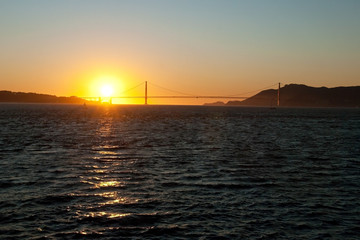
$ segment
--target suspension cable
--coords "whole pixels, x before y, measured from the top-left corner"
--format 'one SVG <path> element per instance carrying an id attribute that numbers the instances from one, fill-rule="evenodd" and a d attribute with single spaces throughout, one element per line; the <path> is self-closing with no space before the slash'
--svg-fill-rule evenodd
<path id="1" fill-rule="evenodd" d="M 134 87 L 128 89 L 120 93 L 121 94 L 123 94 L 135 89 L 136 88 L 137 88 L 145 83 L 143 82 L 141 82 L 141 83 L 137 85 Z"/>
<path id="2" fill-rule="evenodd" d="M 195 97 L 197 95 L 182 92 L 173 90 L 163 87 L 160 86 L 156 84 L 148 82 L 148 84 L 149 84 L 162 89 L 168 91 L 179 94 L 184 95 L 191 96 Z"/>

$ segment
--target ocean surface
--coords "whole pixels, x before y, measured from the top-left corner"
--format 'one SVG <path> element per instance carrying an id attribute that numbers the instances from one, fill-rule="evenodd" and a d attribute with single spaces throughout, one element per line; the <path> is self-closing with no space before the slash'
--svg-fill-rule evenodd
<path id="1" fill-rule="evenodd" d="M 260 108 L 193 106 L 96 106 L 29 104 L 0 104 L 0 239 L 355 239 L 360 239 L 360 109 L 342 109 Z"/>

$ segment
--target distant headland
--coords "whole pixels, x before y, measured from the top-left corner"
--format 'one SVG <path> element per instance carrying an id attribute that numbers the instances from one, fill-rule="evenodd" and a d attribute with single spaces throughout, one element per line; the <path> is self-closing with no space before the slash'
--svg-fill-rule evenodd
<path id="1" fill-rule="evenodd" d="M 300 84 L 290 84 L 280 88 L 280 106 L 287 107 L 360 107 L 360 86 L 326 88 L 328 87 L 312 87 Z M 208 103 L 204 105 L 210 105 L 239 106 L 268 106 L 272 107 L 277 105 L 277 99 L 278 89 L 268 89 L 257 94 L 242 101 L 229 101 L 226 103 L 222 102 Z"/>
<path id="2" fill-rule="evenodd" d="M 68 97 L 59 97 L 52 95 L 33 93 L 16 92 L 6 91 L 0 91 L 0 102 L 6 102 L 37 103 L 66 103 L 77 104 L 86 102 L 86 100 L 74 96 Z"/>

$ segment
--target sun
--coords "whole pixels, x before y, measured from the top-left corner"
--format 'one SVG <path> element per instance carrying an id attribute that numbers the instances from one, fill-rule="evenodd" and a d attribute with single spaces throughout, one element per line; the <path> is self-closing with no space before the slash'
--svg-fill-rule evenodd
<path id="1" fill-rule="evenodd" d="M 92 76 L 92 81 L 89 81 L 88 86 L 88 95 L 96 99 L 100 99 L 101 102 L 108 102 L 114 104 L 119 104 L 126 103 L 127 100 L 119 98 L 118 96 L 121 96 L 124 90 L 125 83 L 124 78 L 115 74 L 100 74 Z"/>
<path id="2" fill-rule="evenodd" d="M 112 85 L 108 84 L 104 85 L 103 85 L 100 90 L 102 98 L 103 97 L 111 97 L 114 92 L 114 89 Z"/>

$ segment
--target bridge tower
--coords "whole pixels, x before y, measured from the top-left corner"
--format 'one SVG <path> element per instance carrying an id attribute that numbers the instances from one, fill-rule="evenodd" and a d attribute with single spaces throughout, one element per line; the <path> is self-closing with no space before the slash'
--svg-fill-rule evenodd
<path id="1" fill-rule="evenodd" d="M 277 105 L 279 108 L 280 104 L 280 83 L 278 84 L 278 88 L 277 101 Z"/>
<path id="2" fill-rule="evenodd" d="M 145 105 L 149 104 L 147 102 L 148 97 L 147 92 L 147 81 L 145 81 Z"/>

